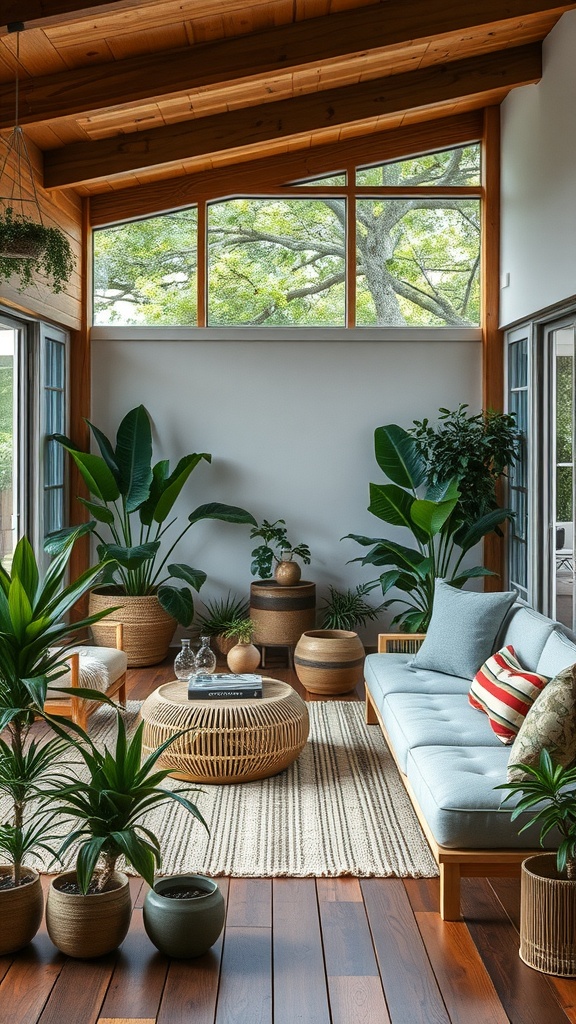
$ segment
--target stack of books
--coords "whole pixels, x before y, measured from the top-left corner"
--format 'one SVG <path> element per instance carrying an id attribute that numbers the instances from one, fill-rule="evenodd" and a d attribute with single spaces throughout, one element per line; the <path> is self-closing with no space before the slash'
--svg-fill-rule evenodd
<path id="1" fill-rule="evenodd" d="M 194 700 L 203 699 L 234 699 L 263 698 L 262 675 L 248 673 L 242 674 L 227 674 L 223 673 L 205 674 L 198 673 L 190 678 L 188 686 L 188 699 Z"/>

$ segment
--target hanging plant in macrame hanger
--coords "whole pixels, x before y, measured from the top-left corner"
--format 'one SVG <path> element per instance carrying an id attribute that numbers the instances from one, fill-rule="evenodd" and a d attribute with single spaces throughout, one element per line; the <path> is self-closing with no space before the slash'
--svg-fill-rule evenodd
<path id="1" fill-rule="evenodd" d="M 33 284 L 36 272 L 42 274 L 51 285 L 54 292 L 61 292 L 72 274 L 75 262 L 67 237 L 58 227 L 45 227 L 37 192 L 32 165 L 25 138 L 19 123 L 19 33 L 25 26 L 19 22 L 8 25 L 8 31 L 16 34 L 15 123 L 10 135 L 5 142 L 6 150 L 0 166 L 0 281 L 8 281 L 14 274 L 20 278 L 20 291 Z"/>

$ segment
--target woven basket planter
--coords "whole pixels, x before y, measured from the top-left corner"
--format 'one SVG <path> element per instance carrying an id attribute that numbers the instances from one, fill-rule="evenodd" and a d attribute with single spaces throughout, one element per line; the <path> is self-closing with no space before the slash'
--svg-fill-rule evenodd
<path id="1" fill-rule="evenodd" d="M 156 596 L 134 597 L 125 595 L 113 587 L 91 591 L 89 602 L 89 615 L 105 609 L 116 609 L 111 615 L 112 620 L 122 622 L 124 626 L 124 649 L 128 657 L 128 667 L 153 665 L 162 661 L 167 655 L 177 622 L 162 609 Z M 104 619 L 91 627 L 94 641 L 98 646 L 115 647 L 115 627 Z"/>
<path id="2" fill-rule="evenodd" d="M 294 646 L 303 632 L 314 628 L 316 616 L 316 589 L 314 583 L 303 581 L 293 586 L 280 586 L 274 579 L 250 583 L 250 617 L 255 624 L 254 643 L 266 646 Z"/>
<path id="3" fill-rule="evenodd" d="M 362 679 L 365 651 L 357 632 L 342 630 L 311 630 L 303 633 L 296 646 L 294 654 L 294 667 L 300 681 L 308 691 L 325 695 L 336 695 L 352 691 Z"/>
<path id="4" fill-rule="evenodd" d="M 529 966 L 544 973 L 566 977 L 576 977 L 576 881 L 558 877 L 556 866 L 556 853 L 534 855 L 522 863 L 521 883 L 520 958 Z"/>
<path id="5" fill-rule="evenodd" d="M 0 919 L 2 923 L 0 934 L 0 955 L 12 953 L 26 946 L 36 935 L 42 919 L 44 903 L 40 877 L 35 871 L 25 868 L 23 873 L 33 876 L 33 880 L 15 888 L 0 890 Z M 0 869 L 0 877 L 13 873 L 10 867 L 2 865 Z"/>
<path id="6" fill-rule="evenodd" d="M 46 924 L 50 938 L 60 951 L 71 957 L 85 959 L 101 956 L 116 949 L 124 939 L 128 931 L 132 909 L 128 877 L 117 871 L 112 876 L 112 887 L 101 893 L 86 895 L 65 893 L 59 887 L 63 882 L 76 879 L 76 871 L 68 871 L 52 880 L 48 892 L 46 910 Z"/>

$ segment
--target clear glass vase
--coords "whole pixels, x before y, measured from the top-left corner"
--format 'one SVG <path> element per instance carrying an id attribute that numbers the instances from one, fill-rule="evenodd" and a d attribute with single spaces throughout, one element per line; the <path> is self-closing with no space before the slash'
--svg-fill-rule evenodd
<path id="1" fill-rule="evenodd" d="M 174 662 L 174 672 L 177 680 L 188 681 L 195 671 L 195 659 L 194 652 L 191 650 L 189 638 L 183 638 L 181 642 L 181 649 L 177 655 Z"/>
<path id="2" fill-rule="evenodd" d="M 210 639 L 207 635 L 200 638 L 200 646 L 196 654 L 194 661 L 194 670 L 195 674 L 210 674 L 215 672 L 217 660 L 216 655 L 212 650 L 210 646 Z"/>

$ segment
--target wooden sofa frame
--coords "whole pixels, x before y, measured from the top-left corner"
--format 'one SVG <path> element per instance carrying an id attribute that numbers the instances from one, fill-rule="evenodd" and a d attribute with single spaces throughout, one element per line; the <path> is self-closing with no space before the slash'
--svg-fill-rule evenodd
<path id="1" fill-rule="evenodd" d="M 437 843 L 422 812 L 408 779 L 400 767 L 393 747 L 379 712 L 366 685 L 366 724 L 378 724 L 382 731 L 428 843 L 439 868 L 440 884 L 440 915 L 443 920 L 452 921 L 460 920 L 460 880 L 464 877 L 519 877 L 521 863 L 526 857 L 543 852 L 539 849 L 480 849 L 449 849 Z M 423 639 L 423 635 L 391 633 L 378 635 L 378 653 L 411 653 L 417 650 Z"/>
<path id="2" fill-rule="evenodd" d="M 48 714 L 69 718 L 83 729 L 87 728 L 88 717 L 100 706 L 98 702 L 70 696 L 69 700 L 58 698 L 48 698 L 44 705 L 44 711 Z M 126 685 L 126 671 L 110 684 L 104 695 L 111 698 L 117 695 L 120 703 L 125 705 L 127 700 Z M 80 659 L 79 652 L 69 652 L 68 659 L 70 663 L 70 687 L 80 687 Z M 123 650 L 123 623 L 107 620 L 107 624 L 115 626 L 115 643 L 116 649 Z"/>

